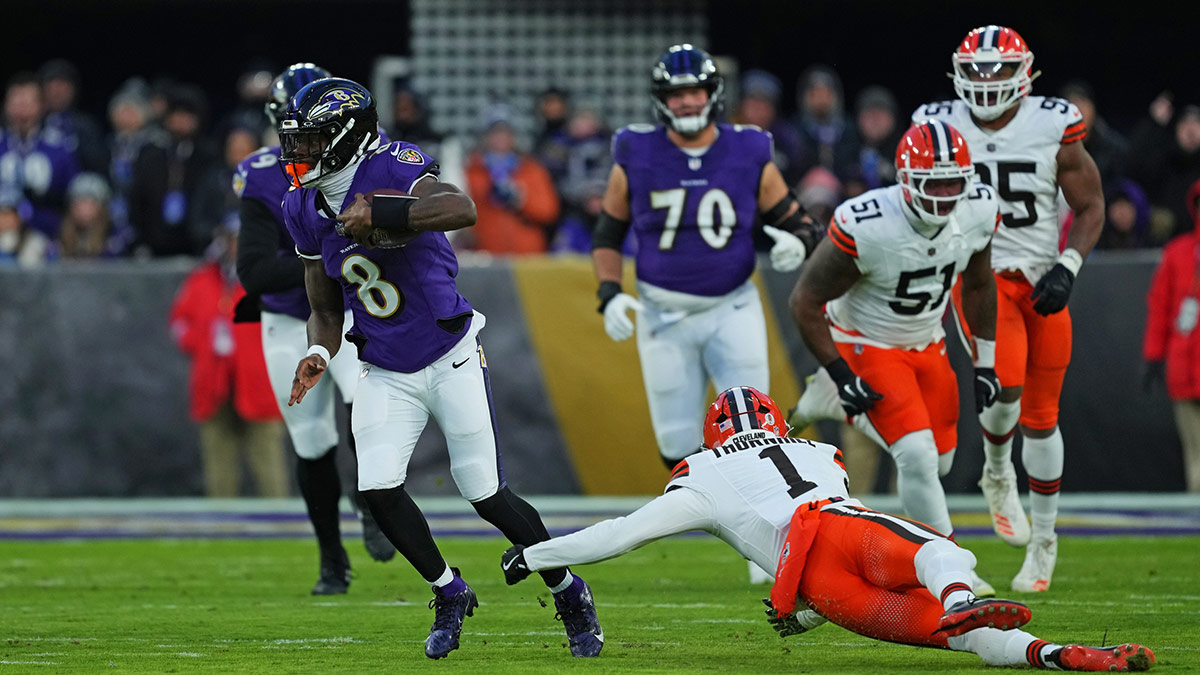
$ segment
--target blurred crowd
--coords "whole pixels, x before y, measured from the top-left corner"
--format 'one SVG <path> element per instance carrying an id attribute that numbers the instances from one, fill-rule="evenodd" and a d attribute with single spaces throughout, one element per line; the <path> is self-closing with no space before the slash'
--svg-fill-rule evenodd
<path id="1" fill-rule="evenodd" d="M 34 266 L 59 258 L 203 256 L 233 223 L 238 204 L 230 187 L 236 162 L 275 139 L 262 111 L 274 72 L 251 68 L 237 80 L 239 103 L 231 110 L 215 115 L 205 91 L 196 85 L 168 80 L 129 79 L 110 96 L 104 124 L 75 106 L 81 75 L 73 64 L 56 58 L 35 72 L 17 73 L 6 82 L 0 146 L 0 263 Z M 466 142 L 463 166 L 454 168 L 479 207 L 478 225 L 454 242 L 456 247 L 506 255 L 588 250 L 610 166 L 609 141 L 612 130 L 587 93 L 549 87 L 533 101 L 492 104 L 480 118 L 476 137 Z M 886 86 L 869 86 L 856 93 L 850 105 L 837 71 L 816 65 L 800 75 L 794 107 L 785 105 L 782 82 L 768 71 L 744 71 L 726 110 L 729 122 L 758 125 L 775 135 L 776 162 L 806 208 L 821 219 L 842 200 L 894 181 L 893 155 L 909 116 Z M 1168 93 L 1151 102 L 1143 119 L 1131 128 L 1118 130 L 1105 122 L 1090 84 L 1075 80 L 1056 93 L 1079 106 L 1089 130 L 1085 145 L 1102 172 L 1108 214 L 1099 247 L 1110 249 L 1158 247 L 1177 234 L 1193 231 L 1195 186 L 1200 178 L 1200 106 L 1175 107 Z M 420 94 L 402 86 L 389 103 L 394 121 L 389 137 L 417 143 L 437 158 L 444 141 Z M 534 115 L 536 134 L 527 140 L 516 132 L 529 126 L 521 115 Z"/>

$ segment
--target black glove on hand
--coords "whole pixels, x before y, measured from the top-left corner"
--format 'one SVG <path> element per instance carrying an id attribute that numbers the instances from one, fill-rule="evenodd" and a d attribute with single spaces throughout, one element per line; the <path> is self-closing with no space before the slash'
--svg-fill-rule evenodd
<path id="1" fill-rule="evenodd" d="M 769 599 L 764 598 L 762 601 L 768 608 L 765 613 L 768 621 L 774 630 L 778 633 L 780 638 L 784 638 L 806 632 L 808 629 L 802 625 L 794 615 L 786 617 L 780 617 L 777 611 L 772 605 Z"/>
<path id="2" fill-rule="evenodd" d="M 1001 386 L 994 368 L 983 368 L 975 367 L 975 393 L 977 414 L 982 412 L 986 408 L 991 406 L 997 399 L 1001 390 Z"/>
<path id="3" fill-rule="evenodd" d="M 1032 295 L 1034 302 L 1033 308 L 1039 315 L 1046 316 L 1059 312 L 1066 307 L 1075 276 L 1063 263 L 1058 263 L 1047 272 L 1037 283 Z"/>
<path id="4" fill-rule="evenodd" d="M 838 387 L 838 391 L 842 406 L 847 416 L 852 417 L 866 412 L 872 408 L 876 401 L 883 399 L 883 395 L 873 390 L 867 382 L 854 374 L 844 359 L 840 358 L 824 366 L 827 371 Z"/>
<path id="5" fill-rule="evenodd" d="M 1142 378 L 1142 384 L 1144 392 L 1149 393 L 1157 387 L 1165 384 L 1165 361 L 1161 360 L 1155 361 L 1146 361 L 1143 367 Z"/>

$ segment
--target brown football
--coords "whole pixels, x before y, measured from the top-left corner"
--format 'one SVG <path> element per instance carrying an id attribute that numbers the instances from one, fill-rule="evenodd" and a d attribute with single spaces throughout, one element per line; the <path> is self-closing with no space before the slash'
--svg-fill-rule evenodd
<path id="1" fill-rule="evenodd" d="M 372 232 L 370 242 L 371 246 L 379 248 L 399 248 L 405 246 L 422 233 L 416 230 L 408 230 L 400 231 L 375 228 Z M 393 188 L 381 188 L 364 195 L 367 202 L 372 204 L 375 195 L 386 195 L 409 196 L 408 192 Z"/>

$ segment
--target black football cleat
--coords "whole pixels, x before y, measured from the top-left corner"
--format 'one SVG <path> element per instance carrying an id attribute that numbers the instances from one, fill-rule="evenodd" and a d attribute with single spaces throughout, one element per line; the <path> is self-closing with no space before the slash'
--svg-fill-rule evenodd
<path id="1" fill-rule="evenodd" d="M 351 578 L 351 567 L 345 550 L 341 549 L 338 553 L 330 555 L 322 554 L 321 558 L 320 577 L 318 581 L 311 590 L 311 595 L 334 595 L 347 593 Z"/>
<path id="2" fill-rule="evenodd" d="M 1011 630 L 1027 624 L 1031 617 L 1031 610 L 1023 604 L 1008 600 L 972 598 L 955 604 L 945 611 L 940 619 L 938 628 L 934 633 L 948 638 L 961 635 L 977 628 L 988 627 L 1000 630 Z"/>

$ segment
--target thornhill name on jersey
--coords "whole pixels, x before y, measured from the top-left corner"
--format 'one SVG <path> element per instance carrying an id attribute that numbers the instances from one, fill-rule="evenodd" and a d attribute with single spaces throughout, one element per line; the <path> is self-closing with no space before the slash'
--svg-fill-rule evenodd
<path id="1" fill-rule="evenodd" d="M 760 448 L 781 445 L 804 444 L 812 447 L 816 447 L 812 441 L 802 438 L 778 437 L 763 431 L 751 431 L 732 438 L 720 447 L 706 449 L 713 453 L 714 457 L 718 458 L 752 448 Z"/>

